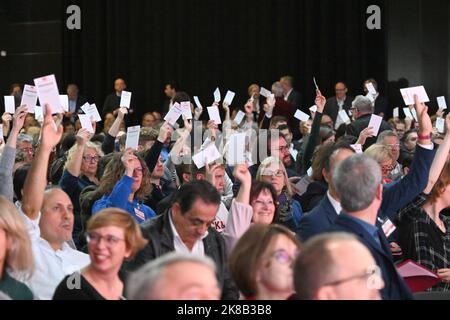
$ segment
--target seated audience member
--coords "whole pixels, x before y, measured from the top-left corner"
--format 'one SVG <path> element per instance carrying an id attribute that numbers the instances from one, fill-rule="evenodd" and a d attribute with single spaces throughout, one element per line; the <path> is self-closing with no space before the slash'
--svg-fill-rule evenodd
<path id="1" fill-rule="evenodd" d="M 51 299 L 56 287 L 65 276 L 79 270 L 89 264 L 89 256 L 71 248 L 67 242 L 71 240 L 74 220 L 73 205 L 68 195 L 60 189 L 51 189 L 44 192 L 47 182 L 46 178 L 50 154 L 61 138 L 63 129 L 61 125 L 56 132 L 55 130 L 50 108 L 47 104 L 42 131 L 42 138 L 24 185 L 21 212 L 30 237 L 35 267 L 35 271 L 28 283 L 37 298 L 42 299 Z"/>
<path id="2" fill-rule="evenodd" d="M 376 225 L 378 216 L 378 211 L 382 203 L 383 191 L 382 175 L 378 163 L 366 155 L 361 154 L 351 156 L 338 165 L 333 175 L 333 180 L 342 208 L 342 212 L 336 220 L 330 231 L 334 231 L 347 232 L 355 235 L 370 251 L 380 269 L 385 286 L 381 291 L 382 298 L 388 300 L 398 300 L 413 299 L 412 295 L 404 280 L 400 277 L 394 264 L 389 243 L 384 232 L 379 229 Z"/>
<path id="3" fill-rule="evenodd" d="M 22 155 L 24 159 L 24 163 L 31 163 L 33 159 L 34 153 L 33 142 L 33 138 L 30 136 L 26 134 L 20 133 L 17 138 L 17 145 L 16 150 L 17 148 L 17 153 Z"/>
<path id="4" fill-rule="evenodd" d="M 141 231 L 136 221 L 126 212 L 120 209 L 109 208 L 103 210 L 91 218 L 88 222 L 86 233 L 87 237 L 89 255 L 91 259 L 91 263 L 84 269 L 64 278 L 56 289 L 53 300 L 120 300 L 124 299 L 124 284 L 119 276 L 119 271 L 125 259 L 130 259 L 141 249 L 146 245 L 147 241 L 143 239 Z M 71 287 L 75 281 L 78 281 L 79 289 L 75 290 Z"/>
<path id="5" fill-rule="evenodd" d="M 277 223 L 283 224 L 293 231 L 297 229 L 301 217 L 303 212 L 299 202 L 293 199 L 293 191 L 283 164 L 278 158 L 272 157 L 268 157 L 263 161 L 259 167 L 256 178 L 257 180 L 272 184 L 276 192 L 278 205 L 277 210 L 277 217 L 275 221 Z"/>
<path id="6" fill-rule="evenodd" d="M 156 128 L 156 121 L 155 117 L 152 112 L 146 112 L 142 117 L 141 127 L 146 128 Z"/>
<path id="7" fill-rule="evenodd" d="M 405 135 L 407 126 L 405 120 L 403 119 L 394 119 L 394 128 L 395 132 L 397 135 L 399 140 L 402 140 L 404 135 Z"/>
<path id="8" fill-rule="evenodd" d="M 74 241 L 78 248 L 81 248 L 80 238 L 82 231 L 82 224 L 80 212 L 80 192 L 86 187 L 92 185 L 98 185 L 99 182 L 96 176 L 98 163 L 103 154 L 99 146 L 89 141 L 92 136 L 86 129 L 80 129 L 76 137 L 77 142 L 69 151 L 63 174 L 59 183 L 60 187 L 69 195 L 74 206 L 73 211 L 75 218 L 73 237 Z"/>
<path id="9" fill-rule="evenodd" d="M 296 165 L 295 161 L 292 157 L 289 150 L 289 146 L 285 138 L 282 134 L 275 131 L 270 131 L 267 139 L 268 147 L 269 154 L 273 157 L 277 158 L 283 163 L 284 167 L 287 171 L 288 177 L 293 177 L 298 176 L 296 169 Z"/>
<path id="10" fill-rule="evenodd" d="M 330 116 L 323 114 L 321 118 L 320 125 L 321 126 L 325 126 L 329 127 L 329 128 L 334 130 L 334 123 Z"/>
<path id="11" fill-rule="evenodd" d="M 375 79 L 371 78 L 367 79 L 364 83 L 364 88 L 363 88 L 366 95 L 366 96 L 370 94 L 368 90 L 366 85 L 370 83 L 372 84 L 376 91 L 376 92 L 375 96 L 372 96 L 374 100 L 374 114 L 386 118 L 391 110 L 389 110 L 389 105 L 387 100 L 384 96 L 379 93 L 378 89 L 378 85 Z"/>
<path id="12" fill-rule="evenodd" d="M 428 184 L 423 193 L 417 199 L 400 211 L 395 222 L 398 228 L 400 243 L 406 259 L 411 259 L 438 274 L 442 281 L 427 291 L 450 291 L 450 263 L 447 258 L 450 251 L 450 218 L 444 214 L 444 210 L 450 207 L 450 162 L 448 162 L 448 157 L 450 149 L 450 115 L 447 115 L 446 122 L 447 131 L 443 142 L 438 150 L 430 170 L 429 180 Z"/>
<path id="13" fill-rule="evenodd" d="M 417 130 L 413 129 L 405 133 L 405 134 L 401 142 L 400 151 L 400 162 L 402 162 L 405 157 L 409 155 L 414 155 L 419 138 Z"/>
<path id="14" fill-rule="evenodd" d="M 155 216 L 155 212 L 150 208 L 142 203 L 145 198 L 148 194 L 150 190 L 150 175 L 147 167 L 144 161 L 139 157 L 135 155 L 133 150 L 130 148 L 123 153 L 115 155 L 106 167 L 105 172 L 96 191 L 97 194 L 103 194 L 103 197 L 95 202 L 92 208 L 93 215 L 103 209 L 113 207 L 122 209 L 126 211 L 135 218 L 139 224 L 150 218 Z"/>
<path id="15" fill-rule="evenodd" d="M 18 300 L 33 300 L 33 295 L 29 287 L 19 280 L 27 280 L 32 274 L 34 270 L 34 263 L 32 253 L 30 240 L 27 231 L 18 211 L 12 203 L 4 197 L 0 195 L 0 291 L 8 295 L 11 299 Z"/>
<path id="16" fill-rule="evenodd" d="M 334 123 L 336 123 L 337 118 L 340 111 L 344 110 L 348 113 L 352 105 L 353 97 L 347 95 L 348 91 L 346 84 L 342 82 L 338 82 L 335 86 L 335 96 L 327 99 L 326 103 L 325 108 L 324 114 L 329 116 Z"/>
<path id="17" fill-rule="evenodd" d="M 328 233 L 313 238 L 304 244 L 301 251 L 294 264 L 294 284 L 297 298 L 301 300 L 377 300 L 381 298 L 379 290 L 385 285 L 377 271 L 376 263 L 369 250 L 353 235 L 346 233 Z"/>
<path id="18" fill-rule="evenodd" d="M 395 181 L 403 177 L 402 170 L 402 166 L 398 162 L 400 155 L 400 144 L 398 135 L 394 132 L 390 130 L 387 130 L 378 135 L 377 144 L 382 144 L 388 147 L 391 153 L 394 162 L 395 168 L 389 173 L 388 178 L 393 181 Z"/>
<path id="19" fill-rule="evenodd" d="M 351 135 L 358 138 L 361 132 L 368 127 L 372 114 L 374 114 L 374 110 L 373 106 L 371 102 L 367 97 L 361 96 L 357 96 L 352 104 L 352 111 L 353 115 L 356 120 L 347 126 L 347 135 Z M 366 149 L 376 142 L 376 137 L 369 137 L 363 146 L 364 150 Z M 382 121 L 379 132 L 380 133 L 386 130 L 392 130 L 388 123 L 383 120 Z"/>
<path id="20" fill-rule="evenodd" d="M 178 191 L 172 204 L 171 209 L 164 214 L 148 221 L 142 225 L 143 236 L 149 241 L 146 247 L 138 253 L 134 259 L 127 266 L 127 270 L 134 270 L 151 260 L 173 251 L 211 257 L 216 264 L 219 284 L 222 289 L 222 299 L 238 299 L 237 291 L 229 275 L 226 263 L 226 251 L 223 237 L 210 226 L 214 220 L 221 200 L 219 192 L 207 181 L 194 181 L 182 185 Z"/>
<path id="21" fill-rule="evenodd" d="M 252 184 L 251 176 L 246 165 L 236 165 L 233 174 L 236 179 L 240 181 L 241 185 L 237 196 L 232 202 L 229 215 L 228 220 L 225 226 L 224 237 L 227 248 L 227 253 L 229 254 L 241 236 L 245 233 L 252 223 L 267 224 L 273 223 L 276 217 L 277 196 L 274 188 L 270 183 L 258 181 Z"/>
<path id="22" fill-rule="evenodd" d="M 429 169 L 435 153 L 429 137 L 432 128 L 431 121 L 422 104 L 417 103 L 416 106 L 418 116 L 424 139 L 421 142 L 414 159 L 414 163 L 411 167 L 410 173 L 401 180 L 391 184 L 387 185 L 383 188 L 383 194 L 381 206 L 378 214 L 381 220 L 392 219 L 395 217 L 396 213 L 419 195 L 427 185 Z M 352 149 L 347 147 L 345 152 L 341 152 L 342 146 L 337 145 L 335 150 L 330 157 L 330 170 L 325 170 L 325 178 L 329 185 L 329 193 L 323 198 L 318 207 L 314 208 L 310 213 L 303 215 L 298 232 L 299 237 L 304 241 L 315 235 L 326 232 L 329 227 L 333 225 L 341 210 L 340 201 L 336 191 L 332 177 L 335 169 L 339 163 L 353 154 Z M 424 138 L 428 135 L 428 139 Z"/>
<path id="23" fill-rule="evenodd" d="M 391 173 L 395 167 L 395 161 L 390 148 L 382 144 L 374 144 L 364 151 L 366 152 L 363 153 L 375 160 L 381 166 L 382 174 L 383 184 L 391 183 L 393 181 L 388 178 Z"/>
<path id="24" fill-rule="evenodd" d="M 23 126 L 27 112 L 25 107 L 18 107 L 13 118 L 13 124 L 7 141 L 4 147 L 0 157 L 0 195 L 6 197 L 9 201 L 13 202 L 14 195 L 13 180 L 13 175 L 16 156 L 16 149 L 19 145 L 17 142 L 18 137 Z M 0 136 L 0 140 L 4 139 Z"/>
<path id="25" fill-rule="evenodd" d="M 285 227 L 278 225 L 272 225 L 254 224 L 248 230 L 239 240 L 231 253 L 229 257 L 229 263 L 230 273 L 241 293 L 247 300 L 286 300 L 294 294 L 293 277 L 293 263 L 297 256 L 300 245 L 291 231 Z"/>
<path id="26" fill-rule="evenodd" d="M 213 260 L 209 257 L 177 252 L 172 252 L 164 255 L 154 260 L 149 262 L 134 272 L 129 277 L 127 283 L 127 297 L 131 300 L 220 300 L 221 291 L 216 276 L 217 269 Z"/>

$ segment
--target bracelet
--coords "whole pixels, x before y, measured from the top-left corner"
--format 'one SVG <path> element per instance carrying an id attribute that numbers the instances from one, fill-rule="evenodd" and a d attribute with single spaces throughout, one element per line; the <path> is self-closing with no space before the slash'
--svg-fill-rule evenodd
<path id="1" fill-rule="evenodd" d="M 432 139 L 432 135 L 431 133 L 428 135 L 422 135 L 418 134 L 419 141 L 420 140 L 430 140 Z"/>

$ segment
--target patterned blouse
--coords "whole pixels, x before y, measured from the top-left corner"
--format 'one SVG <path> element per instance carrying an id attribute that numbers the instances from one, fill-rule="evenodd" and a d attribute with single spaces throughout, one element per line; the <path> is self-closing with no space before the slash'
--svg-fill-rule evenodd
<path id="1" fill-rule="evenodd" d="M 410 259 L 435 272 L 440 269 L 450 268 L 450 218 L 441 214 L 440 217 L 444 224 L 446 231 L 445 233 L 441 230 L 426 212 L 421 208 L 427 200 L 427 195 L 421 194 L 412 202 L 400 211 L 396 220 L 400 242 L 400 247 L 402 248 L 405 259 Z M 427 291 L 450 291 L 450 283 L 441 282 Z"/>

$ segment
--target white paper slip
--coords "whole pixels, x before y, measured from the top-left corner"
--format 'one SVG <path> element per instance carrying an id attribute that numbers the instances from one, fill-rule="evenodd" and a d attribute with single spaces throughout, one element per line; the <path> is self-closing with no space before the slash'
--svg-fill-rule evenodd
<path id="1" fill-rule="evenodd" d="M 188 100 L 187 102 L 181 102 L 180 106 L 182 113 L 187 120 L 193 119 L 192 118 L 191 104 Z"/>
<path id="2" fill-rule="evenodd" d="M 240 110 L 239 110 L 235 117 L 234 121 L 239 125 L 243 120 L 246 115 L 245 113 Z"/>
<path id="3" fill-rule="evenodd" d="M 210 120 L 214 120 L 215 124 L 217 125 L 222 123 L 220 116 L 219 110 L 217 106 L 210 106 L 212 107 L 207 107 L 208 112 Z"/>
<path id="4" fill-rule="evenodd" d="M 25 85 L 24 88 L 20 105 L 22 105 L 20 106 L 26 105 L 29 113 L 34 113 L 34 109 L 37 103 L 37 90 L 35 86 Z"/>
<path id="5" fill-rule="evenodd" d="M 229 146 L 228 144 L 227 163 L 228 165 L 232 166 L 245 163 L 245 151 L 246 133 L 239 133 L 231 136 L 230 139 Z"/>
<path id="6" fill-rule="evenodd" d="M 203 109 L 202 104 L 201 104 L 199 99 L 198 96 L 195 96 L 193 97 L 196 105 L 199 109 Z"/>
<path id="7" fill-rule="evenodd" d="M 181 116 L 182 112 L 181 107 L 179 103 L 175 103 L 172 107 L 167 114 L 164 119 L 166 121 L 171 125 L 173 126 L 177 121 L 180 116 Z"/>
<path id="8" fill-rule="evenodd" d="M 353 144 L 355 145 L 351 145 L 352 149 L 358 154 L 362 154 L 363 152 L 361 144 Z"/>
<path id="9" fill-rule="evenodd" d="M 120 106 L 120 107 L 124 107 L 129 109 L 130 107 L 132 93 L 127 91 L 122 91 L 121 95 Z"/>
<path id="10" fill-rule="evenodd" d="M 408 106 L 407 108 L 403 108 L 403 112 L 404 112 L 406 118 L 412 120 L 414 120 L 414 118 Z"/>
<path id="11" fill-rule="evenodd" d="M 82 114 L 79 114 L 78 117 L 79 117 L 82 128 L 86 129 L 87 131 L 91 133 L 95 133 L 92 124 L 90 116 Z"/>
<path id="12" fill-rule="evenodd" d="M 383 118 L 379 116 L 375 115 L 372 115 L 369 123 L 368 127 L 372 127 L 373 136 L 375 137 L 378 136 L 378 135 Z"/>
<path id="13" fill-rule="evenodd" d="M 314 113 L 317 112 L 318 108 L 317 105 L 314 105 L 310 108 L 309 109 L 310 111 Z"/>
<path id="14" fill-rule="evenodd" d="M 35 106 L 34 111 L 35 119 L 39 121 L 43 120 L 43 108 L 40 106 Z"/>
<path id="15" fill-rule="evenodd" d="M 67 112 L 69 111 L 69 100 L 67 95 L 60 95 L 60 99 L 61 105 L 64 111 Z"/>
<path id="16" fill-rule="evenodd" d="M 416 263 L 411 260 L 408 260 L 408 261 L 398 267 L 397 268 L 398 273 L 404 278 L 413 277 L 425 276 L 435 278 L 437 279 L 439 277 L 434 273 L 432 272 L 428 269 Z"/>
<path id="17" fill-rule="evenodd" d="M 14 114 L 15 112 L 15 100 L 14 96 L 4 96 L 5 112 L 7 113 Z"/>
<path id="18" fill-rule="evenodd" d="M 137 149 L 139 144 L 140 130 L 141 127 L 139 126 L 134 126 L 132 127 L 128 127 L 127 131 L 127 135 L 126 140 L 125 149 L 131 148 L 133 149 Z"/>
<path id="19" fill-rule="evenodd" d="M 207 160 L 208 164 L 220 158 L 222 156 L 221 155 L 214 143 L 210 143 L 209 146 L 192 157 L 192 159 L 199 170 L 205 166 L 205 159 Z"/>
<path id="20" fill-rule="evenodd" d="M 219 103 L 221 101 L 221 97 L 220 88 L 219 90 L 218 86 L 214 92 L 214 102 Z"/>
<path id="21" fill-rule="evenodd" d="M 343 123 L 350 124 L 351 122 L 351 120 L 345 110 L 341 110 L 338 114 L 341 119 Z"/>
<path id="22" fill-rule="evenodd" d="M 225 104 L 232 105 L 232 101 L 233 101 L 235 96 L 235 92 L 229 91 L 228 91 L 224 99 L 223 103 Z"/>
<path id="23" fill-rule="evenodd" d="M 0 124 L 0 140 L 4 142 L 4 137 L 3 128 L 3 124 Z"/>
<path id="24" fill-rule="evenodd" d="M 442 97 L 437 97 L 437 99 L 438 105 L 440 110 L 444 110 L 447 109 L 446 101 L 445 96 L 440 96 Z"/>
<path id="25" fill-rule="evenodd" d="M 311 166 L 307 171 L 307 175 L 310 177 L 312 177 L 313 173 L 313 169 Z"/>
<path id="26" fill-rule="evenodd" d="M 370 82 L 366 84 L 366 87 L 369 93 L 374 96 L 378 93 L 377 92 L 373 84 L 373 83 Z"/>
<path id="27" fill-rule="evenodd" d="M 428 96 L 425 90 L 424 86 L 417 86 L 419 87 L 415 87 L 400 89 L 402 97 L 403 97 L 404 101 L 407 106 L 415 104 L 414 95 L 417 95 L 419 99 L 419 102 L 423 103 L 428 102 L 430 101 Z"/>
<path id="28" fill-rule="evenodd" d="M 411 111 L 411 113 L 415 121 L 418 122 L 417 112 L 416 112 L 415 108 L 412 108 Z"/>
<path id="29" fill-rule="evenodd" d="M 261 87 L 260 91 L 260 95 L 265 96 L 263 97 L 267 98 L 272 94 L 271 91 L 268 90 L 263 87 Z"/>
<path id="30" fill-rule="evenodd" d="M 309 115 L 305 113 L 300 110 L 297 110 L 294 116 L 297 119 L 301 121 L 307 121 L 311 118 L 310 117 Z"/>
<path id="31" fill-rule="evenodd" d="M 399 118 L 399 108 L 394 108 L 393 113 L 393 117 L 395 118 Z"/>
<path id="32" fill-rule="evenodd" d="M 95 104 L 90 105 L 89 103 L 84 104 L 81 108 L 84 112 L 84 113 L 90 117 L 92 121 L 98 122 L 102 121 L 102 119 Z"/>
<path id="33" fill-rule="evenodd" d="M 59 92 L 55 76 L 53 75 L 50 75 L 34 79 L 34 83 L 37 90 L 38 95 L 40 104 L 43 108 L 45 114 L 45 106 L 48 105 L 50 106 L 52 114 L 63 113 L 64 111 L 61 105 L 61 101 L 59 96 Z"/>
<path id="34" fill-rule="evenodd" d="M 364 97 L 368 98 L 373 104 L 375 101 L 375 99 L 373 95 L 369 93 Z"/>
<path id="35" fill-rule="evenodd" d="M 445 119 L 440 117 L 436 119 L 436 123 L 435 125 L 439 133 L 445 133 Z"/>
<path id="36" fill-rule="evenodd" d="M 313 80 L 316 90 L 319 90 L 319 88 L 316 80 L 314 76 L 313 79 Z"/>

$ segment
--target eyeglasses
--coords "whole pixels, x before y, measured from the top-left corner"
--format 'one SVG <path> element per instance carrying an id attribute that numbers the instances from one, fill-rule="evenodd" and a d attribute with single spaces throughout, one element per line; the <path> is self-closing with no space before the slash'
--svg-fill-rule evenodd
<path id="1" fill-rule="evenodd" d="M 21 152 L 26 153 L 33 153 L 34 151 L 32 147 L 28 147 L 30 148 L 23 148 L 19 149 Z"/>
<path id="2" fill-rule="evenodd" d="M 381 167 L 383 172 L 389 172 L 395 169 L 396 165 L 390 164 L 392 165 L 382 165 Z"/>
<path id="3" fill-rule="evenodd" d="M 294 256 L 290 255 L 287 251 L 283 249 L 279 249 L 272 253 L 271 257 L 275 259 L 278 262 L 285 265 L 288 264 L 292 264 L 298 254 L 298 252 L 295 253 Z"/>
<path id="4" fill-rule="evenodd" d="M 353 276 L 339 280 L 327 283 L 323 286 L 335 286 L 348 282 L 360 279 L 366 279 L 368 282 L 371 278 L 371 277 L 377 274 L 377 268 L 367 268 L 369 269 L 365 272 L 364 273 Z M 381 280 L 381 279 L 382 278 L 378 279 Z"/>
<path id="5" fill-rule="evenodd" d="M 260 206 L 271 206 L 275 205 L 273 201 L 271 200 L 266 201 L 258 200 L 254 200 L 254 204 Z"/>
<path id="6" fill-rule="evenodd" d="M 400 148 L 400 144 L 387 144 L 386 146 L 393 149 L 396 149 Z"/>
<path id="7" fill-rule="evenodd" d="M 263 176 L 271 177 L 275 176 L 278 177 L 282 177 L 284 176 L 284 172 L 282 170 L 278 170 L 274 172 L 274 171 L 269 170 L 265 170 L 260 174 Z"/>
<path id="8" fill-rule="evenodd" d="M 83 156 L 83 160 L 87 162 L 98 162 L 100 158 L 99 156 L 92 156 L 86 155 L 88 156 Z"/>
<path id="9" fill-rule="evenodd" d="M 90 244 L 97 245 L 101 242 L 102 239 L 104 239 L 107 246 L 109 247 L 113 247 L 117 245 L 120 241 L 125 241 L 125 239 L 121 239 L 115 236 L 111 235 L 107 235 L 103 236 L 96 233 L 89 233 L 86 238 L 88 243 Z"/>

